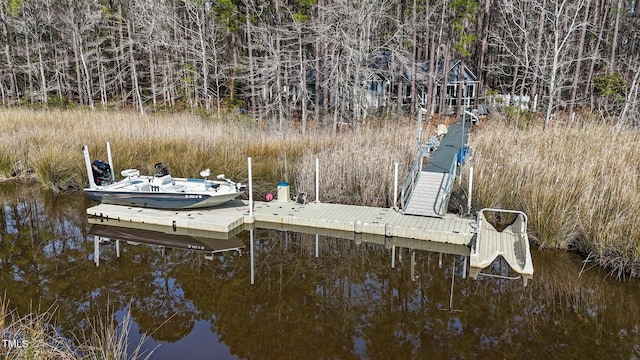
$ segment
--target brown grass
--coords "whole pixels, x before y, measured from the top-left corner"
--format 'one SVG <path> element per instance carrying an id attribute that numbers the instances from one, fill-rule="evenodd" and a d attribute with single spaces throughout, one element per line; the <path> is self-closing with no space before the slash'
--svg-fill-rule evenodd
<path id="1" fill-rule="evenodd" d="M 149 359 L 154 351 L 143 351 L 142 346 L 147 337 L 143 336 L 140 341 L 134 349 L 128 350 L 128 337 L 132 322 L 129 314 L 126 315 L 120 325 L 113 320 L 113 308 L 107 308 L 106 313 L 96 318 L 87 319 L 89 323 L 89 331 L 82 333 L 80 337 L 74 336 L 73 341 L 59 333 L 55 326 L 55 318 L 56 308 L 52 307 L 44 311 L 33 311 L 23 316 L 10 308 L 9 299 L 5 296 L 0 296 L 0 332 L 3 340 L 16 340 L 21 347 L 0 346 L 0 359 L 67 360 L 106 359 L 112 360 L 129 359 Z"/>
<path id="2" fill-rule="evenodd" d="M 544 131 L 536 125 L 518 129 L 504 122 L 495 122 L 473 134 L 475 180 L 474 185 L 474 196 L 477 204 L 482 207 L 494 206 L 524 210 L 528 214 L 530 231 L 533 239 L 542 247 L 578 250 L 582 253 L 595 255 L 601 265 L 608 266 L 617 277 L 629 275 L 636 277 L 640 275 L 640 160 L 640 132 L 628 129 L 620 131 L 604 124 L 591 124 L 579 127 L 559 126 Z"/>
<path id="3" fill-rule="evenodd" d="M 392 202 L 393 162 L 398 160 L 403 168 L 413 155 L 414 125 L 401 125 L 397 123 L 360 128 L 356 131 L 336 134 L 332 131 L 317 130 L 305 137 L 293 129 L 283 133 L 264 130 L 260 125 L 246 120 L 204 119 L 187 114 L 144 116 L 135 113 L 87 111 L 35 111 L 19 109 L 1 109 L 0 114 L 0 175 L 8 178 L 16 168 L 22 168 L 24 173 L 32 173 L 46 187 L 56 191 L 77 190 L 86 185 L 86 176 L 81 151 L 82 144 L 88 144 L 92 159 L 107 159 L 105 142 L 110 140 L 116 173 L 125 168 L 137 168 L 149 174 L 156 162 L 169 162 L 173 175 L 196 178 L 200 170 L 209 167 L 214 174 L 222 173 L 237 181 L 246 182 L 248 178 L 247 157 L 252 157 L 254 181 L 258 198 L 268 192 L 275 192 L 278 181 L 287 181 L 295 186 L 291 192 L 306 191 L 314 199 L 315 157 L 321 160 L 321 198 L 327 202 L 347 202 L 365 205 L 384 205 Z"/>

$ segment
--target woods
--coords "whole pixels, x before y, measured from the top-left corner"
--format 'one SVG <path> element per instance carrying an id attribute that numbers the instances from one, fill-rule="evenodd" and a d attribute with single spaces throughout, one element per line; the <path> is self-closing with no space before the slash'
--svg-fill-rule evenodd
<path id="1" fill-rule="evenodd" d="M 377 115 L 415 114 L 419 105 L 435 110 L 436 83 L 452 60 L 458 59 L 477 74 L 482 94 L 505 94 L 530 97 L 546 126 L 552 118 L 570 118 L 573 112 L 593 113 L 615 124 L 638 125 L 638 89 L 640 81 L 640 26 L 636 0 L 359 0 L 276 0 L 268 1 L 246 0 L 122 0 L 4 0 L 0 2 L 0 104 L 6 106 L 66 107 L 79 105 L 85 107 L 130 108 L 142 113 L 171 109 L 187 109 L 194 112 L 219 113 L 233 109 L 268 123 L 273 129 L 282 129 L 296 122 L 304 132 L 310 126 L 335 126 L 344 123 L 357 127 Z M 431 65 L 425 79 L 418 78 L 419 64 L 427 60 Z M 383 94 L 373 103 L 370 94 Z"/>

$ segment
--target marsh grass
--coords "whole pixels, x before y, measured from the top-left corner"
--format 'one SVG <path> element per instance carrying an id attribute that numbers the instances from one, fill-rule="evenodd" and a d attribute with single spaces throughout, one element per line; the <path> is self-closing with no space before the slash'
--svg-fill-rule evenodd
<path id="1" fill-rule="evenodd" d="M 141 359 L 149 359 L 155 349 L 146 352 L 141 349 L 147 337 L 142 337 L 136 347 L 130 351 L 128 341 L 132 321 L 128 312 L 122 321 L 119 325 L 113 318 L 113 309 L 107 307 L 105 313 L 95 318 L 88 318 L 89 330 L 81 332 L 79 336 L 65 337 L 55 328 L 55 320 L 56 308 L 52 307 L 44 311 L 32 311 L 27 315 L 22 316 L 10 308 L 9 299 L 3 295 L 0 299 L 0 332 L 2 339 L 19 341 L 22 347 L 0 347 L 0 359 L 67 360 L 103 359 L 108 360 Z"/>
<path id="2" fill-rule="evenodd" d="M 105 141 L 111 142 L 116 173 L 125 168 L 138 168 L 148 175 L 156 162 L 168 162 L 174 176 L 197 177 L 200 170 L 210 167 L 213 174 L 223 173 L 236 181 L 248 182 L 247 157 L 252 157 L 253 169 L 254 199 L 261 201 L 268 192 L 275 193 L 277 182 L 286 181 L 293 185 L 291 193 L 306 192 L 310 201 L 315 200 L 315 158 L 320 160 L 320 201 L 385 207 L 393 205 L 393 162 L 399 162 L 400 184 L 404 180 L 414 155 L 415 124 L 411 121 L 391 121 L 360 127 L 356 130 L 338 133 L 317 129 L 303 136 L 293 128 L 284 132 L 271 131 L 247 119 L 204 118 L 185 114 L 142 116 L 136 113 L 100 111 L 38 111 L 19 109 L 1 109 L 0 114 L 0 177 L 10 177 L 19 163 L 23 173 L 33 173 L 45 187 L 58 191 L 80 189 L 87 184 L 80 146 L 88 144 L 93 159 L 107 159 Z M 524 210 L 529 218 L 530 240 L 544 248 L 575 249 L 586 255 L 595 255 L 600 264 L 609 268 L 616 277 L 640 275 L 640 134 L 634 130 L 620 130 L 589 120 L 551 127 L 545 132 L 536 121 L 527 122 L 527 127 L 507 121 L 486 122 L 472 133 L 470 142 L 474 150 L 474 208 L 493 207 Z"/>
<path id="3" fill-rule="evenodd" d="M 4 346 L 0 348 L 0 359 L 77 359 L 72 344 L 59 334 L 52 325 L 52 319 L 55 309 L 49 309 L 41 314 L 31 313 L 25 316 L 18 315 L 16 311 L 11 311 L 9 307 L 9 302 L 8 297 L 4 296 L 0 298 L 0 332 L 3 340 L 17 341 L 20 347 L 14 347 Z"/>
<path id="4" fill-rule="evenodd" d="M 294 127 L 284 133 L 266 130 L 259 124 L 241 119 L 202 118 L 186 114 L 143 116 L 135 113 L 86 111 L 39 111 L 16 109 L 3 109 L 0 113 L 0 176 L 9 177 L 18 161 L 25 163 L 25 172 L 33 173 L 43 186 L 55 191 L 78 190 L 86 185 L 86 175 L 81 150 L 83 143 L 88 145 L 92 159 L 107 159 L 105 142 L 110 141 L 116 174 L 124 168 L 137 168 L 148 175 L 156 162 L 168 162 L 173 175 L 187 177 L 197 177 L 201 169 L 210 168 L 215 175 L 223 173 L 229 178 L 246 183 L 248 179 L 247 157 L 252 157 L 253 179 L 258 200 L 268 192 L 275 192 L 277 182 L 286 181 L 293 185 L 292 192 L 314 190 L 315 158 L 319 158 L 321 163 L 321 190 L 323 201 L 384 206 L 392 201 L 393 161 L 399 161 L 403 167 L 413 154 L 414 125 L 393 124 L 362 127 L 357 131 L 336 134 L 332 131 L 317 130 L 303 137 Z"/>
<path id="5" fill-rule="evenodd" d="M 104 313 L 94 318 L 89 318 L 89 328 L 88 332 L 82 332 L 80 338 L 76 337 L 76 342 L 83 344 L 81 351 L 85 358 L 94 359 L 150 359 L 155 349 L 155 348 L 148 351 L 143 349 L 144 342 L 148 339 L 144 333 L 134 348 L 130 350 L 129 343 L 129 336 L 132 324 L 131 314 L 128 311 L 124 316 L 120 324 L 114 321 L 113 316 L 114 309 L 110 309 L 108 305 Z"/>
<path id="6" fill-rule="evenodd" d="M 518 128 L 503 122 L 497 121 L 474 133 L 472 143 L 475 153 L 474 160 L 474 196 L 477 207 L 493 206 L 523 210 L 528 214 L 530 237 L 542 247 L 565 249 L 575 249 L 586 255 L 592 253 L 600 264 L 610 269 L 615 277 L 640 276 L 640 164 L 640 133 L 636 130 L 617 130 L 603 124 L 592 124 L 580 127 L 560 126 L 544 131 L 538 125 L 525 128 Z"/>

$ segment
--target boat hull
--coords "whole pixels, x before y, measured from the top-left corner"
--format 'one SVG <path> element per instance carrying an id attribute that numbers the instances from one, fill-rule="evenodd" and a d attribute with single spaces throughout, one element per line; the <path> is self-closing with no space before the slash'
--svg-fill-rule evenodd
<path id="1" fill-rule="evenodd" d="M 137 192 L 95 189 L 85 189 L 84 191 L 87 196 L 93 200 L 105 204 L 161 209 L 191 209 L 213 207 L 220 205 L 237 197 L 242 192 L 218 193 L 208 194 L 186 193 Z"/>

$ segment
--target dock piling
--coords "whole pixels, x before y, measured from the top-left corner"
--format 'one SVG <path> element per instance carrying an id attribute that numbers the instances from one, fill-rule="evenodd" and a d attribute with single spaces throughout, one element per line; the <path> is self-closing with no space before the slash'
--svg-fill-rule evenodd
<path id="1" fill-rule="evenodd" d="M 253 198 L 252 177 L 252 161 L 251 157 L 248 157 L 248 176 L 249 196 L 249 215 L 252 219 L 253 217 Z"/>
<path id="2" fill-rule="evenodd" d="M 394 167 L 394 193 L 393 202 L 394 206 L 393 206 L 396 211 L 398 210 L 397 201 L 398 203 L 398 162 L 395 162 Z"/>
<path id="3" fill-rule="evenodd" d="M 473 175 L 473 168 L 471 165 L 469 168 L 469 177 L 468 182 L 469 180 L 468 189 L 467 209 L 467 214 L 471 214 L 472 198 Z"/>
<path id="4" fill-rule="evenodd" d="M 320 202 L 319 197 L 319 158 L 316 158 L 315 161 L 315 203 L 316 203 Z"/>

